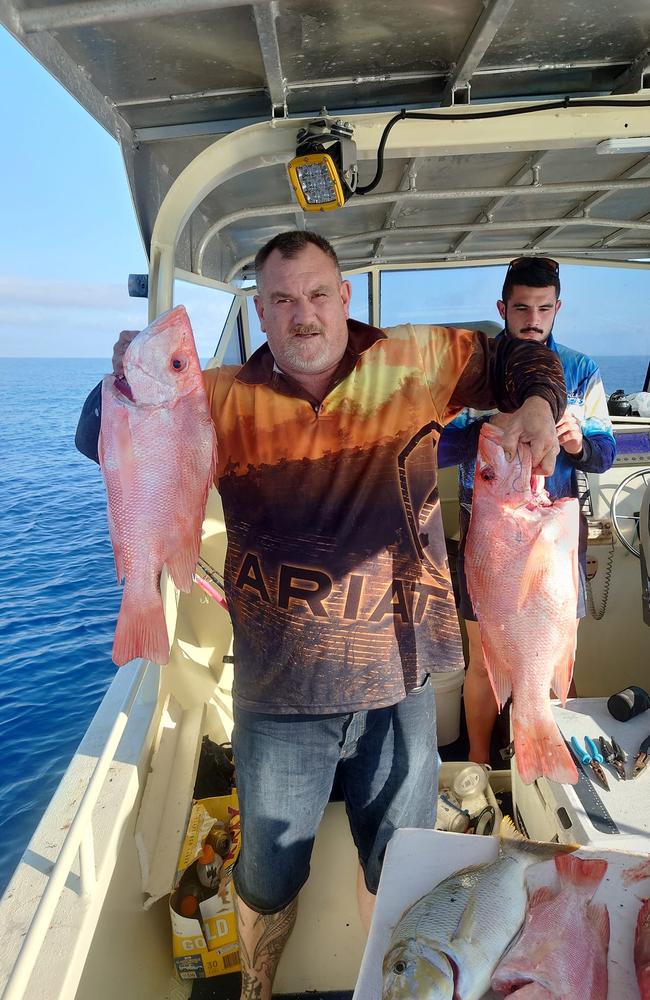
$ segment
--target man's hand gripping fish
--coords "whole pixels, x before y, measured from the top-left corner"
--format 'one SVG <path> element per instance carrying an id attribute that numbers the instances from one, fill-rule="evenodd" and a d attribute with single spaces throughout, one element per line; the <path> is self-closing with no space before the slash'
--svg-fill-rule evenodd
<path id="1" fill-rule="evenodd" d="M 575 783 L 579 780 L 575 764 L 552 716 L 549 687 L 564 704 L 573 672 L 577 630 L 579 503 L 574 497 L 551 501 L 543 488 L 543 477 L 533 476 L 530 447 L 521 444 L 513 461 L 509 463 L 500 444 L 501 432 L 486 422 L 480 433 L 472 510 L 465 555 L 468 587 L 479 625 L 486 666 L 499 708 L 512 696 L 512 723 L 517 766 L 523 781 L 528 784 L 541 775 L 558 782 Z"/>
<path id="2" fill-rule="evenodd" d="M 121 665 L 136 657 L 146 657 L 161 665 L 169 660 L 170 649 L 160 590 L 160 575 L 165 564 L 178 588 L 188 593 L 198 557 L 208 490 L 216 468 L 216 439 L 190 324 L 185 309 L 180 306 L 161 315 L 130 343 L 124 355 L 124 378 L 107 375 L 102 382 L 102 415 L 98 454 L 108 496 L 109 526 L 118 580 L 126 579 L 113 647 L 114 663 Z"/>

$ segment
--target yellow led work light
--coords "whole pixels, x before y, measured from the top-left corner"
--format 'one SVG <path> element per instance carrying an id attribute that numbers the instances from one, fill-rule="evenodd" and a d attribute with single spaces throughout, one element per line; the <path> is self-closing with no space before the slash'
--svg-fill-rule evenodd
<path id="1" fill-rule="evenodd" d="M 299 203 L 304 211 L 331 210 L 342 206 L 345 202 L 344 192 L 332 157 L 327 153 L 313 153 L 295 157 L 288 165 L 289 177 Z"/>
<path id="2" fill-rule="evenodd" d="M 354 192 L 357 179 L 356 146 L 352 139 L 352 130 L 349 124 L 341 121 L 330 122 L 320 118 L 298 132 L 296 155 L 288 164 L 289 178 L 301 208 L 306 212 L 325 211 L 341 207 Z"/>

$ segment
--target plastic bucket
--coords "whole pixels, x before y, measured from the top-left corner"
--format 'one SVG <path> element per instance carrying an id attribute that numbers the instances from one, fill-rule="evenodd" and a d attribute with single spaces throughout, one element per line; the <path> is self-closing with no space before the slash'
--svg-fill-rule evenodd
<path id="1" fill-rule="evenodd" d="M 430 680 L 435 694 L 437 727 L 437 741 L 439 746 L 444 746 L 454 742 L 459 738 L 460 726 L 461 694 L 465 673 L 463 669 L 448 672 L 430 673 Z"/>

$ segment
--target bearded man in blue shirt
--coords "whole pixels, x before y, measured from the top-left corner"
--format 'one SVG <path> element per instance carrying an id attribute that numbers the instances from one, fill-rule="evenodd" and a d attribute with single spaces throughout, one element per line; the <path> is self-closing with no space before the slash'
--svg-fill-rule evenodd
<path id="1" fill-rule="evenodd" d="M 558 355 L 562 364 L 567 388 L 567 409 L 557 425 L 560 450 L 553 475 L 546 479 L 545 486 L 552 500 L 564 497 L 580 497 L 576 472 L 601 473 L 610 468 L 615 458 L 616 446 L 602 382 L 597 364 L 589 357 L 556 342 L 552 332 L 556 316 L 561 306 L 559 264 L 547 257 L 519 257 L 510 262 L 497 308 L 505 327 L 498 336 L 543 343 Z M 469 659 L 464 687 L 464 702 L 469 741 L 469 760 L 489 764 L 491 737 L 498 712 L 484 660 L 478 623 L 469 597 L 464 569 L 464 552 L 471 511 L 475 463 L 481 425 L 488 420 L 499 425 L 501 415 L 465 410 L 445 428 L 439 443 L 438 463 L 440 468 L 459 464 L 460 537 L 458 563 L 459 611 L 466 623 L 469 648 Z M 581 514 L 579 550 L 579 594 L 576 612 L 578 620 L 585 616 L 587 529 L 585 516 Z"/>

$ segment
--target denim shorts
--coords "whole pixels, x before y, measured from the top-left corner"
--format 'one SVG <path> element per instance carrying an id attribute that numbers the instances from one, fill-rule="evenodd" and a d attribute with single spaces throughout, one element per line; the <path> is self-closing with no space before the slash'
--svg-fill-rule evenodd
<path id="1" fill-rule="evenodd" d="M 314 838 L 330 796 L 337 769 L 349 822 L 369 892 L 376 893 L 385 849 L 394 830 L 401 827 L 434 828 L 436 811 L 438 764 L 434 691 L 428 679 L 401 702 L 389 707 L 336 715 L 277 715 L 254 713 L 235 707 L 232 739 L 241 814 L 241 849 L 234 871 L 234 887 L 244 903 L 259 913 L 277 913 L 292 901 L 308 878 Z"/>

